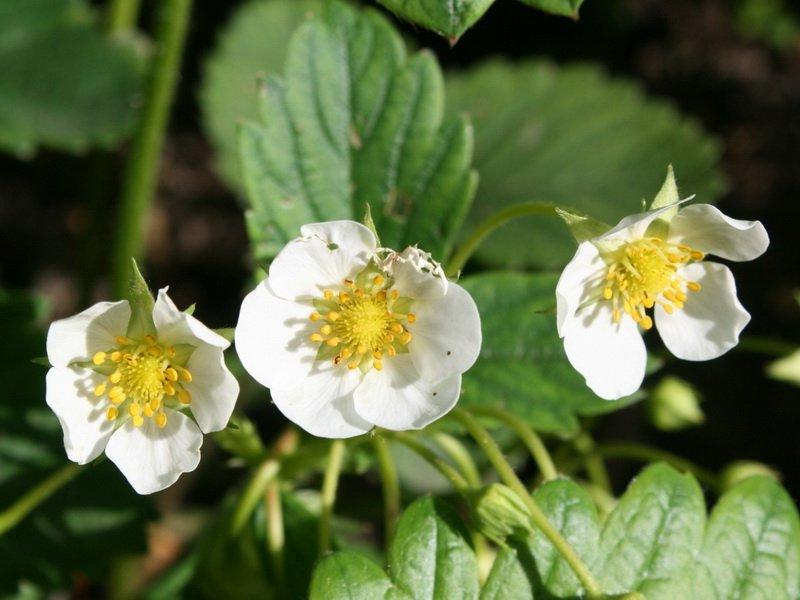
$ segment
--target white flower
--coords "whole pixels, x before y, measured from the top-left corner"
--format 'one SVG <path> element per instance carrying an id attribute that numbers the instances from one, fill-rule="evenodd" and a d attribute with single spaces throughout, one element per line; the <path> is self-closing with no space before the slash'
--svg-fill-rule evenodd
<path id="1" fill-rule="evenodd" d="M 223 352 L 230 343 L 191 316 L 178 310 L 164 288 L 159 293 L 151 316 L 156 331 L 134 339 L 128 338 L 132 311 L 128 301 L 101 302 L 74 316 L 52 323 L 47 336 L 47 355 L 52 366 L 47 375 L 46 401 L 61 422 L 68 459 L 81 464 L 88 463 L 105 451 L 138 493 L 149 494 L 170 486 L 182 473 L 194 470 L 199 461 L 202 434 L 223 429 L 227 425 L 239 391 L 238 383 L 225 366 Z M 190 409 L 194 420 L 185 414 Z"/>
<path id="2" fill-rule="evenodd" d="M 703 261 L 707 253 L 733 261 L 753 260 L 765 251 L 770 241 L 761 223 L 731 219 L 711 205 L 699 204 L 676 211 L 677 203 L 627 217 L 605 234 L 580 244 L 574 257 L 564 270 L 557 286 L 557 324 L 570 362 L 586 379 L 587 385 L 601 398 L 614 399 L 633 393 L 640 387 L 645 373 L 646 351 L 640 332 L 656 326 L 667 348 L 678 358 L 695 361 L 708 360 L 722 355 L 738 343 L 739 334 L 751 318 L 737 299 L 734 279 L 729 269 L 721 264 Z"/>
<path id="3" fill-rule="evenodd" d="M 462 287 L 447 280 L 429 254 L 412 247 L 400 253 L 377 248 L 374 234 L 364 226 L 350 220 L 304 225 L 300 237 L 287 244 L 271 264 L 268 278 L 244 299 L 235 335 L 236 348 L 244 366 L 255 379 L 271 390 L 272 399 L 285 416 L 312 434 L 323 437 L 342 438 L 362 434 L 377 426 L 395 430 L 420 429 L 452 409 L 460 394 L 461 376 L 477 359 L 481 341 L 480 320 L 474 301 Z"/>

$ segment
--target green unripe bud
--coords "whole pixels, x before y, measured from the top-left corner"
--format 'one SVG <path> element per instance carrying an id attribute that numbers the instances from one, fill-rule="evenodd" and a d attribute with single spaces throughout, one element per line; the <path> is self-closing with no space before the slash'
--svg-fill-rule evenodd
<path id="1" fill-rule="evenodd" d="M 674 431 L 683 429 L 703 423 L 705 418 L 700 406 L 700 396 L 694 387 L 679 378 L 669 376 L 663 378 L 651 393 L 647 403 L 650 419 L 654 426 L 664 431 Z"/>
<path id="2" fill-rule="evenodd" d="M 780 481 L 780 473 L 766 465 L 753 461 L 736 461 L 724 467 L 720 474 L 720 483 L 723 492 L 731 488 L 740 482 L 752 476 L 763 476 L 771 478 L 776 481 Z"/>
<path id="3" fill-rule="evenodd" d="M 488 538 L 502 545 L 508 537 L 519 534 L 526 536 L 532 532 L 531 515 L 521 498 L 513 491 L 505 485 L 497 483 L 486 486 L 474 494 L 471 501 L 474 523 L 477 529 Z"/>

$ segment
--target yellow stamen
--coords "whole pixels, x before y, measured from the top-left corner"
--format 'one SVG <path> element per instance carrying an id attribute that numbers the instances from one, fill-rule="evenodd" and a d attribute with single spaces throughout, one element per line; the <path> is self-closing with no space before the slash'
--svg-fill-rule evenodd
<path id="1" fill-rule="evenodd" d="M 163 412 L 159 412 L 156 416 L 156 423 L 159 428 L 163 428 L 166 426 L 167 422 L 167 417 L 165 413 Z"/>
<path id="2" fill-rule="evenodd" d="M 94 388 L 94 395 L 97 397 L 103 396 L 105 394 L 106 390 L 106 385 L 107 384 L 103 383 Z"/>
<path id="3" fill-rule="evenodd" d="M 94 365 L 98 365 L 98 366 L 104 363 L 106 359 L 106 353 L 101 351 L 94 354 L 92 358 L 92 361 Z"/>
<path id="4" fill-rule="evenodd" d="M 168 381 L 174 382 L 178 380 L 178 374 L 176 370 L 174 368 L 170 367 L 165 370 L 164 373 L 165 376 Z"/>
<path id="5" fill-rule="evenodd" d="M 188 404 L 187 405 L 191 403 L 191 395 L 187 390 L 183 389 L 181 389 L 178 393 L 178 398 L 180 403 L 184 404 Z"/>
<path id="6" fill-rule="evenodd" d="M 111 421 L 115 420 L 118 416 L 118 410 L 116 407 L 112 406 L 108 408 L 106 412 L 106 416 L 107 420 Z"/>

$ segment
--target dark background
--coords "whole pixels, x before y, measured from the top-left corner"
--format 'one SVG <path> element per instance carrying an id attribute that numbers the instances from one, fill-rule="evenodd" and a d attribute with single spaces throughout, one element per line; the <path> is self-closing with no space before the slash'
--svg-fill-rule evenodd
<path id="1" fill-rule="evenodd" d="M 586 0 L 579 22 L 547 16 L 510 0 L 499 0 L 452 50 L 443 39 L 400 23 L 401 29 L 435 51 L 445 68 L 465 66 L 492 55 L 515 57 L 544 54 L 558 61 L 589 60 L 601 62 L 611 73 L 633 78 L 649 92 L 669 98 L 724 142 L 723 170 L 729 179 L 729 191 L 718 204 L 733 217 L 763 220 L 773 240 L 769 252 L 756 262 L 734 265 L 741 300 L 754 317 L 746 334 L 800 341 L 800 313 L 791 293 L 800 286 L 797 236 L 800 220 L 800 43 L 782 51 L 763 41 L 747 37 L 735 26 L 734 3 L 720 0 Z M 214 46 L 219 31 L 239 2 L 196 2 L 181 83 L 165 150 L 157 200 L 148 226 L 146 267 L 152 287 L 168 284 L 179 307 L 198 302 L 198 314 L 213 327 L 234 325 L 242 292 L 249 282 L 251 266 L 240 204 L 213 173 L 211 151 L 200 129 L 197 97 L 203 62 Z M 126 156 L 125 148 L 111 155 L 98 152 L 79 158 L 43 151 L 30 163 L 0 156 L 0 287 L 33 289 L 50 299 L 53 318 L 71 314 L 110 293 L 101 275 L 108 269 L 109 236 L 113 234 L 117 180 Z M 669 362 L 667 370 L 696 384 L 705 394 L 706 425 L 678 434 L 662 434 L 649 425 L 641 405 L 606 417 L 596 435 L 601 439 L 634 439 L 660 445 L 714 469 L 734 459 L 751 458 L 780 469 L 793 496 L 800 499 L 800 446 L 796 429 L 800 423 L 799 389 L 763 378 L 763 368 L 769 357 L 738 350 L 719 360 L 703 363 Z M 109 226 L 90 239 L 85 234 L 88 211 L 97 211 Z M 612 465 L 618 489 L 635 472 L 636 466 Z M 141 27 L 151 31 L 154 1 L 145 1 Z"/>

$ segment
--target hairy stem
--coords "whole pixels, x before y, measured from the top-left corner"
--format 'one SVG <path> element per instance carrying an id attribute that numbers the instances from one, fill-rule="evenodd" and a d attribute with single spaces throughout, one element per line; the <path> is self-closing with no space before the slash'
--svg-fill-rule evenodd
<path id="1" fill-rule="evenodd" d="M 612 488 L 609 476 L 601 455 L 596 449 L 594 441 L 589 434 L 585 432 L 581 432 L 574 440 L 574 444 L 577 450 L 584 456 L 585 468 L 591 482 L 598 487 L 609 493 L 612 493 Z"/>
<path id="2" fill-rule="evenodd" d="M 439 432 L 432 435 L 432 439 L 457 466 L 468 483 L 471 487 L 478 488 L 482 485 L 480 474 L 469 452 L 457 438 L 444 432 Z"/>
<path id="3" fill-rule="evenodd" d="M 384 528 L 384 535 L 387 548 L 388 548 L 394 536 L 394 529 L 399 515 L 401 502 L 399 481 L 396 466 L 389 450 L 388 443 L 385 438 L 377 433 L 373 438 L 373 443 L 377 458 L 383 491 L 385 523 Z"/>
<path id="4" fill-rule="evenodd" d="M 471 412 L 490 417 L 501 422 L 513 430 L 527 448 L 537 465 L 545 481 L 549 481 L 558 477 L 558 473 L 552 458 L 542 440 L 528 424 L 514 415 L 504 410 L 492 407 L 477 407 Z"/>
<path id="5" fill-rule="evenodd" d="M 280 482 L 276 477 L 268 485 L 266 490 L 265 499 L 267 551 L 273 568 L 278 598 L 288 598 L 286 583 L 284 560 L 284 553 L 285 535 L 280 490 Z"/>
<path id="6" fill-rule="evenodd" d="M 410 435 L 402 432 L 398 432 L 393 435 L 394 439 L 408 447 L 441 473 L 453 486 L 462 495 L 467 496 L 470 488 L 469 484 L 460 473 L 431 450 L 419 442 Z"/>
<path id="7" fill-rule="evenodd" d="M 141 4 L 141 0 L 112 0 L 108 8 L 107 25 L 108 30 L 113 33 L 124 32 L 134 28 L 138 19 Z"/>
<path id="8" fill-rule="evenodd" d="M 600 598 L 602 594 L 601 588 L 588 568 L 572 547 L 552 524 L 530 494 L 525 486 L 516 474 L 493 439 L 482 425 L 469 413 L 457 407 L 450 414 L 464 427 L 480 446 L 505 484 L 515 491 L 527 506 L 534 524 L 545 536 L 571 567 L 582 584 L 590 598 Z"/>
<path id="9" fill-rule="evenodd" d="M 192 4 L 192 0 L 162 0 L 159 14 L 160 20 L 156 38 L 156 54 L 151 68 L 150 79 L 142 115 L 132 144 L 130 160 L 125 171 L 120 206 L 118 228 L 112 266 L 114 291 L 120 298 L 126 295 L 130 272 L 131 257 L 138 258 L 142 251 L 145 220 L 156 186 L 158 167 L 166 131 L 169 113 L 176 87 Z"/>
<path id="10" fill-rule="evenodd" d="M 664 461 L 679 470 L 693 474 L 698 480 L 716 490 L 720 489 L 719 479 L 715 473 L 683 458 L 666 451 L 643 444 L 632 442 L 617 442 L 613 443 L 597 444 L 596 449 L 597 453 L 607 458 L 629 459 L 644 462 Z"/>
<path id="11" fill-rule="evenodd" d="M 0 536 L 15 527 L 20 522 L 33 510 L 76 476 L 81 470 L 81 466 L 74 463 L 69 463 L 53 473 L 26 493 L 0 514 Z"/>
<path id="12" fill-rule="evenodd" d="M 318 534 L 318 552 L 321 557 L 328 552 L 330 545 L 330 538 L 331 522 L 344 455 L 345 447 L 345 441 L 337 439 L 331 443 L 327 466 L 325 471 L 321 493 L 321 510 Z"/>
<path id="13" fill-rule="evenodd" d="M 240 533 L 260 501 L 264 497 L 267 487 L 279 474 L 281 467 L 280 461 L 274 457 L 266 460 L 254 472 L 239 499 L 233 513 L 230 529 L 230 533 L 232 537 Z"/>
<path id="14" fill-rule="evenodd" d="M 546 203 L 529 202 L 511 205 L 492 215 L 479 224 L 467 239 L 453 254 L 446 268 L 447 275 L 454 278 L 464 266 L 474 252 L 486 238 L 497 229 L 515 218 L 538 215 L 557 216 L 555 205 Z"/>

